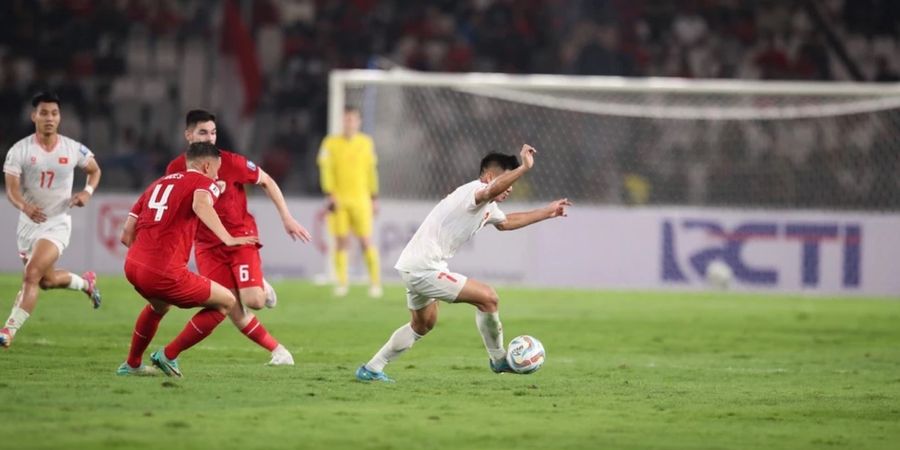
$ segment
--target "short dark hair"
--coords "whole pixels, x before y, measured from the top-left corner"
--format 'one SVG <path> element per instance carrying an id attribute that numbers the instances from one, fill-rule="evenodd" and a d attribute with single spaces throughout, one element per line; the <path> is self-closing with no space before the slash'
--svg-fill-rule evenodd
<path id="1" fill-rule="evenodd" d="M 344 109 L 344 113 L 355 113 L 359 114 L 361 110 L 357 107 L 352 105 L 346 105 Z"/>
<path id="2" fill-rule="evenodd" d="M 513 170 L 519 167 L 520 164 L 518 159 L 515 155 L 511 155 L 497 152 L 492 152 L 487 155 L 481 160 L 480 167 L 480 174 L 482 174 L 488 170 L 496 167 L 505 170 Z"/>
<path id="3" fill-rule="evenodd" d="M 211 121 L 216 122 L 216 116 L 208 111 L 199 109 L 195 109 L 188 112 L 185 121 L 186 129 L 192 128 L 199 123 L 204 122 Z"/>
<path id="4" fill-rule="evenodd" d="M 33 97 L 31 101 L 32 106 L 36 108 L 40 103 L 56 103 L 59 107 L 60 100 L 57 94 L 47 91 L 39 92 L 35 95 Z"/>
<path id="5" fill-rule="evenodd" d="M 217 158 L 221 156 L 221 152 L 216 145 L 209 142 L 195 142 L 190 145 L 186 153 L 186 159 L 189 161 L 207 157 L 212 157 Z"/>

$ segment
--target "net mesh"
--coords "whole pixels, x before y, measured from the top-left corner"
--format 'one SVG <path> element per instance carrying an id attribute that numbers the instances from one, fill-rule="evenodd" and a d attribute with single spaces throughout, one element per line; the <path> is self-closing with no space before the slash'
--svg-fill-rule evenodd
<path id="1" fill-rule="evenodd" d="M 521 201 L 542 201 L 564 196 L 583 203 L 689 205 L 839 209 L 896 210 L 900 205 L 900 180 L 897 163 L 900 152 L 900 97 L 868 95 L 757 95 L 742 93 L 676 93 L 551 90 L 473 86 L 449 87 L 349 84 L 344 87 L 346 102 L 362 109 L 365 131 L 374 136 L 378 151 L 382 197 L 402 199 L 434 199 L 477 177 L 480 158 L 490 150 L 516 154 L 524 142 L 538 148 L 535 170 L 517 184 L 512 198 Z"/>

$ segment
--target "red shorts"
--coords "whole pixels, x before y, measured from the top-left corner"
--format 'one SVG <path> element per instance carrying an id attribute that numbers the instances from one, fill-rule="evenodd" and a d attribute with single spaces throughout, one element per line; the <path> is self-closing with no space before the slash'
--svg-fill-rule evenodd
<path id="1" fill-rule="evenodd" d="M 207 278 L 189 271 L 186 267 L 173 270 L 164 274 L 160 273 L 146 265 L 126 258 L 125 267 L 125 273 L 126 277 L 140 295 L 146 299 L 157 299 L 181 308 L 190 308 L 199 307 L 209 299 L 211 294 L 211 281 Z"/>
<path id="2" fill-rule="evenodd" d="M 241 289 L 253 287 L 263 287 L 263 276 L 261 259 L 257 247 L 248 245 L 235 247 L 219 246 L 203 249 L 197 249 L 195 253 L 195 259 L 198 270 L 201 274 L 229 289 Z"/>

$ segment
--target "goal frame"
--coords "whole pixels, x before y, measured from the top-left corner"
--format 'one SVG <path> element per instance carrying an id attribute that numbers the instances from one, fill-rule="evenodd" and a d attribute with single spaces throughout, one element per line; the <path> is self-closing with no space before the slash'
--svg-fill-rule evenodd
<path id="1" fill-rule="evenodd" d="M 540 89 L 545 90 L 638 93 L 750 95 L 810 96 L 814 95 L 833 96 L 853 96 L 892 97 L 900 96 L 900 83 L 803 81 L 782 81 L 668 78 L 662 77 L 634 78 L 611 76 L 536 75 L 522 75 L 491 73 L 459 73 L 423 72 L 400 69 L 387 70 L 353 69 L 351 70 L 332 70 L 329 75 L 328 119 L 328 133 L 340 133 L 342 113 L 346 99 L 345 93 L 348 86 L 359 85 L 457 87 Z"/>

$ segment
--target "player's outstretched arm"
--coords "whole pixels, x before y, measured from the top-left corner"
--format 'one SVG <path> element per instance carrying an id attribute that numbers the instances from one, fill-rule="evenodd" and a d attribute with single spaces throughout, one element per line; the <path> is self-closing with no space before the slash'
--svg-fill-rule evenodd
<path id="1" fill-rule="evenodd" d="M 520 212 L 507 214 L 507 219 L 495 225 L 498 230 L 505 231 L 513 230 L 527 226 L 538 222 L 544 220 L 556 217 L 567 217 L 566 208 L 572 205 L 566 198 L 553 201 L 545 207 L 525 212 Z"/>
<path id="2" fill-rule="evenodd" d="M 258 242 L 258 236 L 235 237 L 231 236 L 225 228 L 214 208 L 211 194 L 201 190 L 194 192 L 192 207 L 193 211 L 204 224 L 224 243 L 228 246 L 236 246 L 248 244 L 254 244 Z"/>
<path id="3" fill-rule="evenodd" d="M 85 167 L 84 170 L 87 176 L 85 189 L 73 195 L 69 205 L 71 207 L 75 206 L 82 207 L 87 204 L 96 188 L 98 187 L 101 176 L 101 171 L 96 159 L 91 158 Z"/>
<path id="4" fill-rule="evenodd" d="M 6 173 L 5 178 L 6 195 L 10 203 L 16 208 L 20 210 L 34 222 L 40 224 L 48 219 L 40 207 L 29 203 L 25 200 L 20 187 L 20 177 Z"/>
<path id="5" fill-rule="evenodd" d="M 475 193 L 475 199 L 477 204 L 482 204 L 491 200 L 505 191 L 511 186 L 534 165 L 534 154 L 538 152 L 531 146 L 525 143 L 520 152 L 521 164 L 518 168 L 508 171 L 494 179 L 486 188 L 480 190 Z"/>
<path id="6" fill-rule="evenodd" d="M 275 181 L 264 171 L 260 168 L 260 177 L 258 183 L 276 207 L 286 232 L 294 240 L 300 239 L 303 242 L 310 242 L 311 236 L 309 232 L 293 218 L 287 206 L 286 201 L 280 188 Z"/>

